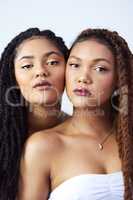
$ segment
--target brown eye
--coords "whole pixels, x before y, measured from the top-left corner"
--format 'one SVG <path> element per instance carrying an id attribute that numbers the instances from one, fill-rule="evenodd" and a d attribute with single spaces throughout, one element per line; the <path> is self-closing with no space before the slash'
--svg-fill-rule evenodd
<path id="1" fill-rule="evenodd" d="M 106 72 L 108 70 L 106 68 L 100 65 L 98 66 L 96 66 L 95 69 L 96 71 L 101 72 Z"/>
<path id="2" fill-rule="evenodd" d="M 55 60 L 50 60 L 52 61 L 47 61 L 47 65 L 50 66 L 55 66 L 59 64 L 59 61 Z"/>
<path id="3" fill-rule="evenodd" d="M 69 66 L 73 68 L 78 68 L 79 66 L 79 64 L 73 63 L 69 63 Z"/>
<path id="4" fill-rule="evenodd" d="M 33 65 L 31 64 L 27 64 L 29 65 L 25 65 L 20 68 L 24 69 L 29 69 L 33 67 Z"/>

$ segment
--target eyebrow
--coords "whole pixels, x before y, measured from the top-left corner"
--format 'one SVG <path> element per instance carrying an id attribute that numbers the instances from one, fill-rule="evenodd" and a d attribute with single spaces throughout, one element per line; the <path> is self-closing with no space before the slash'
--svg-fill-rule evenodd
<path id="1" fill-rule="evenodd" d="M 72 58 L 76 59 L 80 61 L 82 60 L 78 57 L 74 56 L 69 56 L 69 59 Z"/>
<path id="2" fill-rule="evenodd" d="M 112 64 L 108 59 L 102 58 L 101 58 L 94 59 L 94 62 L 98 62 L 103 61 L 109 63 L 107 64 Z"/>
<path id="3" fill-rule="evenodd" d="M 112 63 L 107 59 L 105 58 L 97 58 L 93 60 L 94 63 L 102 61 L 104 61 L 110 64 Z M 80 61 L 83 60 L 78 57 L 74 56 L 70 56 L 69 59 L 72 58 L 76 59 Z"/>
<path id="4" fill-rule="evenodd" d="M 45 56 L 48 57 L 53 54 L 57 55 L 58 56 L 63 56 L 63 54 L 59 52 L 53 51 L 46 53 Z"/>
<path id="5" fill-rule="evenodd" d="M 54 54 L 61 57 L 62 55 L 63 57 L 63 54 L 59 52 L 53 51 L 49 51 L 51 52 L 48 52 L 43 55 L 44 57 L 48 57 L 52 55 L 53 54 Z M 26 55 L 28 56 L 23 56 L 18 59 L 18 60 L 29 59 L 33 59 L 35 57 L 31 55 Z"/>

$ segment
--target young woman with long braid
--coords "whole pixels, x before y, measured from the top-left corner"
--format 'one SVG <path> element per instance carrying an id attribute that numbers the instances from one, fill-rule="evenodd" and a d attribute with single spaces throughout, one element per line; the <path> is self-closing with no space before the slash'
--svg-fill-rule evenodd
<path id="1" fill-rule="evenodd" d="M 0 200 L 15 200 L 18 187 L 19 167 L 19 163 L 23 147 L 26 140 L 32 133 L 38 131 L 52 127 L 60 123 L 66 119 L 67 115 L 61 111 L 61 97 L 64 89 L 65 65 L 68 54 L 68 50 L 61 37 L 57 37 L 52 31 L 48 30 L 41 31 L 37 28 L 31 28 L 16 36 L 8 45 L 5 49 L 1 57 L 0 66 Z"/>
<path id="2" fill-rule="evenodd" d="M 80 200 L 133 200 L 133 158 L 132 154 L 133 150 L 133 56 L 125 40 L 115 32 L 103 29 L 87 29 L 78 36 L 71 47 L 66 69 L 66 83 L 67 93 L 74 107 L 73 116 L 63 123 L 46 131 L 40 131 L 30 137 L 27 141 L 25 148 L 24 154 L 21 161 L 21 171 L 19 195 L 19 200 Z"/>

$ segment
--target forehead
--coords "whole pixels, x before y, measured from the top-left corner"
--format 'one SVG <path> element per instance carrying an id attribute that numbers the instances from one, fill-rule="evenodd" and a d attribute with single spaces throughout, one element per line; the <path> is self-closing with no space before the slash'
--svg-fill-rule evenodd
<path id="1" fill-rule="evenodd" d="M 102 58 L 106 58 L 110 60 L 114 60 L 114 56 L 110 49 L 104 44 L 102 44 L 95 40 L 87 40 L 85 41 L 79 42 L 75 44 L 75 45 L 72 49 L 70 55 L 71 56 L 75 56 L 79 57 L 83 59 L 87 57 L 89 59 Z"/>
<path id="2" fill-rule="evenodd" d="M 17 53 L 16 56 L 17 57 L 29 54 L 35 55 L 38 54 L 44 54 L 46 51 L 46 53 L 52 51 L 60 52 L 58 48 L 55 46 L 54 42 L 53 42 L 49 40 L 44 37 L 37 37 L 35 38 L 36 37 L 32 38 L 26 40 L 20 44 L 16 50 Z"/>

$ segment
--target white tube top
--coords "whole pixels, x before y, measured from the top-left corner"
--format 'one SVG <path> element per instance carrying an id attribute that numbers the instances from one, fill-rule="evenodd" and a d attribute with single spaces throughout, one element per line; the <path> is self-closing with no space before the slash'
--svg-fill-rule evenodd
<path id="1" fill-rule="evenodd" d="M 122 171 L 118 171 L 120 172 L 116 172 L 108 174 L 83 174 L 76 176 L 73 177 L 65 181 L 55 188 L 51 193 L 48 200 L 123 200 L 124 198 L 124 183 L 123 178 Z"/>

